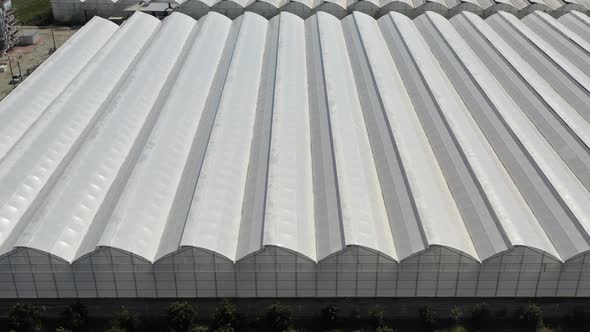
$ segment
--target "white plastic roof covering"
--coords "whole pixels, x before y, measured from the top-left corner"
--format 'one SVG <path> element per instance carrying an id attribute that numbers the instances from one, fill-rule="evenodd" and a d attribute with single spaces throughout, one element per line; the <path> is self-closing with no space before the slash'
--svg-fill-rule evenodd
<path id="1" fill-rule="evenodd" d="M 245 12 L 253 12 L 270 19 L 282 12 L 288 12 L 299 16 L 304 19 L 317 12 L 325 12 L 341 18 L 355 11 L 359 11 L 378 18 L 392 11 L 402 13 L 413 18 L 427 11 L 433 11 L 447 17 L 451 17 L 463 11 L 472 12 L 483 17 L 487 17 L 499 11 L 507 11 L 522 17 L 534 11 L 545 11 L 557 17 L 571 11 L 576 11 L 588 14 L 590 10 L 590 0 L 156 0 L 175 5 L 177 11 L 199 19 L 211 11 L 219 12 L 233 19 L 241 15 Z M 131 6 L 139 4 L 139 0 L 52 0 L 54 16 L 57 20 L 80 22 L 94 15 L 106 17 L 123 14 L 122 10 Z"/>
<path id="2" fill-rule="evenodd" d="M 359 11 L 378 18 L 392 11 L 403 13 L 411 17 L 415 17 L 427 11 L 433 11 L 445 16 L 450 17 L 463 11 L 472 12 L 481 16 L 486 17 L 500 11 L 508 11 L 520 16 L 524 16 L 534 11 L 542 11 L 550 13 L 557 17 L 569 11 L 576 11 L 588 13 L 590 9 L 590 0 L 290 0 L 186 0 L 178 7 L 178 11 L 185 13 L 195 18 L 199 18 L 210 11 L 217 11 L 231 18 L 237 17 L 245 11 L 251 11 L 259 14 L 267 18 L 271 18 L 281 12 L 290 12 L 305 19 L 316 12 L 326 12 L 341 18 L 355 11 Z"/>
<path id="3" fill-rule="evenodd" d="M 305 20 L 285 12 L 269 21 L 250 12 L 233 21 L 215 12 L 198 21 L 176 12 L 162 22 L 138 12 L 120 27 L 95 17 L 0 104 L 0 255 L 22 246 L 46 252 L 71 263 L 101 247 L 115 247 L 153 262 L 184 247 L 196 247 L 236 261 L 270 246 L 285 248 L 316 262 L 353 246 L 365 247 L 399 262 L 434 246 L 444 246 L 481 262 L 521 245 L 564 261 L 589 251 L 590 217 L 590 112 L 590 51 L 588 18 L 578 13 L 565 14 L 559 21 L 539 11 L 521 20 L 503 12 L 486 19 L 464 12 L 449 20 L 430 12 L 413 20 L 394 12 L 377 20 L 358 12 L 342 20 L 321 12 Z"/>

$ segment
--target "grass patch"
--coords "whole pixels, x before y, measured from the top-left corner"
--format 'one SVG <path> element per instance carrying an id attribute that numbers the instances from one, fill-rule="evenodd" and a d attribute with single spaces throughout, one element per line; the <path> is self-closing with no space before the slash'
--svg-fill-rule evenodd
<path id="1" fill-rule="evenodd" d="M 51 22 L 52 18 L 52 11 L 51 4 L 50 0 L 12 0 L 12 3 L 15 9 L 17 19 L 24 25 L 37 25 Z"/>

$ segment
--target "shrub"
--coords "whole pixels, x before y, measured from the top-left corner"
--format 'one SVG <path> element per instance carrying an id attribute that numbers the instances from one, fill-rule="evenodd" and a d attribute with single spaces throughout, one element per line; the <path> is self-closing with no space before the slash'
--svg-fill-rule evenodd
<path id="1" fill-rule="evenodd" d="M 369 310 L 368 315 L 372 325 L 377 328 L 378 327 L 383 327 L 384 325 L 384 313 L 383 309 L 379 306 L 378 305 L 373 308 L 373 309 Z"/>
<path id="2" fill-rule="evenodd" d="M 61 327 L 56 328 L 55 332 L 73 332 L 70 330 L 65 328 L 60 326 Z"/>
<path id="3" fill-rule="evenodd" d="M 138 314 L 131 311 L 124 307 L 122 307 L 120 311 L 115 314 L 115 318 L 112 323 L 112 326 L 109 332 L 117 332 L 121 331 L 126 332 L 135 332 L 139 330 L 141 323 L 140 319 Z"/>
<path id="4" fill-rule="evenodd" d="M 381 327 L 377 327 L 375 331 L 378 332 L 395 332 L 397 331 L 393 328 L 388 326 L 379 326 Z"/>
<path id="5" fill-rule="evenodd" d="M 222 326 L 224 327 L 220 327 L 214 330 L 216 331 L 213 332 L 233 332 L 236 330 L 232 327 L 228 326 Z"/>
<path id="6" fill-rule="evenodd" d="M 451 320 L 452 326 L 459 326 L 461 323 L 463 319 L 463 310 L 459 307 L 456 306 L 452 308 L 449 315 L 449 319 Z"/>
<path id="7" fill-rule="evenodd" d="M 330 329 L 334 328 L 334 324 L 338 321 L 338 308 L 332 305 L 329 305 L 321 309 L 320 313 L 321 323 L 323 328 Z"/>
<path id="8" fill-rule="evenodd" d="M 451 327 L 451 328 L 438 331 L 436 332 L 467 332 L 467 329 L 465 327 L 461 326 L 454 326 L 456 327 Z"/>
<path id="9" fill-rule="evenodd" d="M 235 305 L 227 299 L 224 299 L 220 306 L 218 306 L 212 316 L 212 323 L 214 331 L 229 331 L 227 330 L 220 330 L 223 328 L 231 328 L 232 330 L 236 328 L 238 324 L 239 318 L 239 314 L 237 309 Z"/>
<path id="10" fill-rule="evenodd" d="M 266 319 L 269 324 L 273 329 L 275 331 L 285 331 L 289 330 L 292 326 L 292 321 L 293 321 L 291 308 L 287 305 L 285 305 L 278 303 L 276 303 L 271 305 L 266 308 Z"/>
<path id="11" fill-rule="evenodd" d="M 433 330 L 436 324 L 436 321 L 435 314 L 430 307 L 426 306 L 425 306 L 419 309 L 419 319 L 420 325 L 424 331 L 429 331 Z"/>
<path id="12" fill-rule="evenodd" d="M 60 316 L 61 326 L 67 331 L 78 332 L 83 331 L 87 323 L 88 319 L 88 309 L 82 304 L 77 302 L 64 309 Z"/>
<path id="13" fill-rule="evenodd" d="M 538 328 L 543 327 L 543 314 L 542 309 L 538 306 L 534 304 L 530 304 L 523 308 L 518 317 L 519 320 L 523 328 L 529 330 L 534 331 Z"/>
<path id="14" fill-rule="evenodd" d="M 21 303 L 17 303 L 10 308 L 8 314 L 8 318 L 10 322 L 11 328 L 16 332 L 23 332 L 42 331 L 41 311 L 37 305 L 31 304 Z"/>
<path id="15" fill-rule="evenodd" d="M 564 321 L 565 325 L 572 331 L 581 331 L 588 326 L 588 319 L 584 311 L 584 307 L 577 307 L 570 310 L 566 315 Z"/>
<path id="16" fill-rule="evenodd" d="M 480 330 L 489 324 L 492 316 L 489 307 L 486 303 L 481 303 L 475 305 L 472 310 L 471 317 L 471 322 L 474 329 L 476 331 Z"/>
<path id="17" fill-rule="evenodd" d="M 189 303 L 185 301 L 178 301 L 173 303 L 168 307 L 167 314 L 169 329 L 172 332 L 186 332 L 191 330 L 193 324 L 196 316 L 196 311 L 194 307 Z"/>
<path id="18" fill-rule="evenodd" d="M 191 332 L 208 332 L 209 330 L 210 329 L 206 326 L 201 325 L 197 325 L 192 327 Z"/>
<path id="19" fill-rule="evenodd" d="M 106 329 L 106 332 L 127 332 L 126 330 L 120 327 L 116 326 L 114 326 L 110 327 L 107 331 Z"/>

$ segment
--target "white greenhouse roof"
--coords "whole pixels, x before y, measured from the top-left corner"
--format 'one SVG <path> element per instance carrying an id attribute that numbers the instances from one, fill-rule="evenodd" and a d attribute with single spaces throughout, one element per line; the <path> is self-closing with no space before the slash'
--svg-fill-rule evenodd
<path id="1" fill-rule="evenodd" d="M 286 12 L 269 20 L 249 12 L 233 21 L 213 11 L 198 21 L 177 12 L 162 21 L 138 12 L 120 27 L 99 17 L 91 20 L 0 104 L 0 256 L 27 247 L 73 262 L 105 246 L 124 251 L 152 262 L 191 246 L 237 262 L 268 247 L 280 247 L 317 263 L 353 246 L 365 248 L 399 262 L 435 246 L 445 247 L 482 262 L 518 247 L 526 247 L 563 262 L 590 251 L 590 19 L 574 11 L 557 19 L 539 11 L 520 19 L 503 11 L 484 19 L 472 13 L 460 13 L 449 20 L 431 11 L 412 20 L 400 13 L 390 13 L 377 20 L 358 11 L 342 20 L 321 11 L 306 20 Z"/>
<path id="2" fill-rule="evenodd" d="M 542 11 L 557 17 L 569 12 L 590 13 L 590 0 L 155 0 L 149 4 L 154 6 L 171 4 L 177 11 L 198 19 L 212 11 L 220 13 L 233 19 L 241 15 L 245 12 L 253 12 L 270 19 L 282 12 L 288 12 L 305 19 L 317 12 L 325 12 L 340 18 L 354 12 L 361 12 L 376 18 L 380 18 L 390 12 L 397 12 L 405 14 L 413 18 L 428 11 L 436 12 L 448 18 L 462 12 L 471 12 L 485 18 L 498 12 L 503 11 L 510 12 L 520 17 L 527 15 L 535 11 Z M 90 17 L 95 16 L 108 17 L 115 14 L 120 15 L 125 8 L 136 8 L 143 3 L 138 0 L 51 0 L 55 19 L 66 22 L 84 22 Z"/>
<path id="3" fill-rule="evenodd" d="M 378 18 L 390 12 L 399 12 L 414 17 L 428 11 L 433 11 L 448 17 L 464 11 L 471 12 L 483 17 L 486 17 L 500 11 L 507 11 L 516 14 L 520 17 L 536 11 L 546 12 L 558 17 L 570 11 L 577 11 L 586 13 L 590 12 L 590 0 L 289 0 L 182 0 L 177 10 L 197 18 L 212 10 L 233 18 L 245 11 L 251 11 L 259 14 L 267 18 L 277 15 L 281 12 L 290 12 L 305 19 L 316 12 L 326 12 L 341 18 L 353 12 L 358 11 L 369 15 Z"/>

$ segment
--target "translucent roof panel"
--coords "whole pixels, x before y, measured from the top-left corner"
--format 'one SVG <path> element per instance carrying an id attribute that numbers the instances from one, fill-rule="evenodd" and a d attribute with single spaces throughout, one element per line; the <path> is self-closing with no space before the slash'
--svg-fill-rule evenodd
<path id="1" fill-rule="evenodd" d="M 590 0 L 290 0 L 160 0 L 160 2 L 168 2 L 179 6 L 177 10 L 198 20 L 212 10 L 233 19 L 247 11 L 258 13 L 269 20 L 281 12 L 289 12 L 305 19 L 315 12 L 325 12 L 340 18 L 357 11 L 365 13 L 373 17 L 378 18 L 390 12 L 400 12 L 412 18 L 427 11 L 433 11 L 445 16 L 450 17 L 464 11 L 475 13 L 483 18 L 499 11 L 505 11 L 515 13 L 521 17 L 536 11 L 543 11 L 557 17 L 576 11 L 588 13 L 590 9 Z M 101 0 L 96 1 L 78 0 L 67 1 L 61 0 L 52 1 L 55 18 L 62 20 L 78 23 L 90 15 L 98 15 L 104 17 L 121 14 L 126 7 L 138 3 L 134 0 Z"/>
<path id="2" fill-rule="evenodd" d="M 431 11 L 414 19 L 392 12 L 377 19 L 358 11 L 342 20 L 321 11 L 305 20 L 286 11 L 268 20 L 249 11 L 233 21 L 220 13 L 209 13 L 198 21 L 177 12 L 161 21 L 138 12 L 119 27 L 98 18 L 91 21 L 0 104 L 0 211 L 0 255 L 26 247 L 70 263 L 108 248 L 151 263 L 179 255 L 185 250 L 204 252 L 227 265 L 279 249 L 310 264 L 345 256 L 348 250 L 367 251 L 392 263 L 410 261 L 439 249 L 475 262 L 485 262 L 523 248 L 561 262 L 586 254 L 590 248 L 590 112 L 589 46 L 586 14 L 570 13 L 557 18 L 538 12 L 524 19 L 502 12 L 484 19 L 472 13 L 456 13 L 451 20 Z"/>

